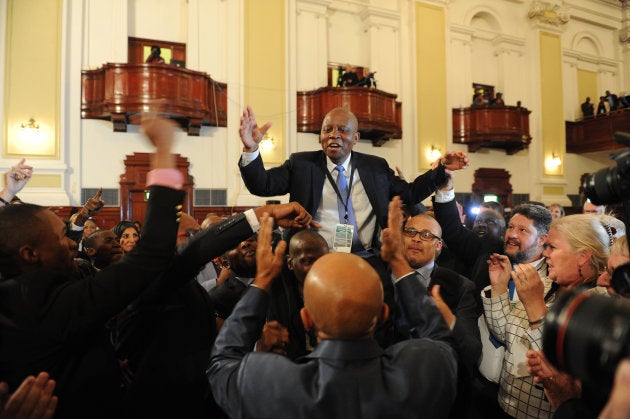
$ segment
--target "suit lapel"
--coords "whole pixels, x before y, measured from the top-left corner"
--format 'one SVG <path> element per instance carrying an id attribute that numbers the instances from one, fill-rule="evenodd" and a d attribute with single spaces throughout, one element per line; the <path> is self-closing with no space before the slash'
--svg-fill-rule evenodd
<path id="1" fill-rule="evenodd" d="M 314 205 L 312 214 L 314 215 L 317 211 L 321 203 L 323 187 L 326 180 L 327 162 L 326 156 L 322 150 L 316 155 L 316 164 L 312 166 L 312 170 L 311 179 L 312 179 L 311 198 Z"/>

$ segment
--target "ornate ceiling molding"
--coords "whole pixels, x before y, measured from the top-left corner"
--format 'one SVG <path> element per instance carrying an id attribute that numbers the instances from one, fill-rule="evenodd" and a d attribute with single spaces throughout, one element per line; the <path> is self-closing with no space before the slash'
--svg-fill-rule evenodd
<path id="1" fill-rule="evenodd" d="M 538 0 L 533 0 L 528 13 L 528 17 L 532 20 L 543 24 L 552 25 L 558 27 L 567 23 L 570 19 L 570 14 L 567 7 Z"/>

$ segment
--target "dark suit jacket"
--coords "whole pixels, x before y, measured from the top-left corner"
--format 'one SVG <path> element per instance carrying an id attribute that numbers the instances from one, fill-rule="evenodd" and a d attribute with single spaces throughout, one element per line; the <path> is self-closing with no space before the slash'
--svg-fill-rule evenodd
<path id="1" fill-rule="evenodd" d="M 128 359 L 135 378 L 128 389 L 127 397 L 130 417 L 160 417 L 201 418 L 216 417 L 216 408 L 211 397 L 205 373 L 216 334 L 215 310 L 208 294 L 194 279 L 199 270 L 215 257 L 234 247 L 252 235 L 252 230 L 244 215 L 240 214 L 197 234 L 180 249 L 170 269 L 119 316 L 117 327 L 117 351 L 121 359 Z"/>
<path id="2" fill-rule="evenodd" d="M 0 323 L 0 377 L 15 390 L 27 375 L 35 375 L 46 370 L 57 383 L 55 392 L 59 399 L 56 417 L 75 417 L 108 418 L 120 416 L 121 399 L 119 366 L 104 331 L 105 323 L 135 298 L 150 282 L 170 265 L 174 253 L 177 228 L 175 207 L 182 202 L 184 192 L 156 186 L 151 189 L 144 233 L 136 248 L 119 262 L 89 278 L 78 280 L 63 273 L 42 269 L 0 282 L 0 316 L 7 320 Z"/>
<path id="3" fill-rule="evenodd" d="M 326 171 L 327 158 L 323 151 L 293 153 L 281 166 L 265 170 L 261 156 L 244 167 L 239 166 L 244 183 L 251 193 L 258 196 L 272 196 L 290 194 L 289 200 L 298 202 L 311 214 L 316 214 L 320 204 L 324 182 L 327 182 Z M 398 194 L 407 205 L 414 205 L 429 196 L 446 181 L 444 167 L 440 165 L 436 170 L 430 170 L 409 183 L 402 180 L 389 168 L 387 161 L 383 158 L 352 151 L 352 164 L 357 170 L 371 205 L 377 218 L 377 225 L 383 228 L 387 227 L 388 206 L 391 199 Z M 379 248 L 378 242 L 372 245 Z"/>
<path id="4" fill-rule="evenodd" d="M 503 242 L 499 240 L 488 239 L 482 239 L 470 230 L 462 225 L 459 216 L 455 201 L 454 200 L 446 203 L 438 203 L 434 202 L 434 209 L 435 217 L 442 229 L 442 236 L 452 254 L 459 258 L 464 265 L 469 267 L 470 273 L 470 279 L 475 283 L 476 289 L 474 296 L 477 303 L 478 311 L 478 315 L 483 314 L 483 307 L 480 296 L 481 291 L 490 283 L 488 271 L 487 260 L 492 253 L 503 253 Z"/>
<path id="5" fill-rule="evenodd" d="M 450 345 L 446 343 L 451 333 L 415 275 L 408 275 L 396 284 L 401 304 L 417 338 L 396 344 L 383 351 L 374 340 L 349 341 L 327 340 L 320 342 L 315 351 L 297 363 L 279 355 L 267 353 L 250 352 L 264 325 L 269 296 L 265 291 L 250 287 L 222 328 L 215 344 L 208 375 L 217 403 L 233 418 L 410 418 L 415 417 L 434 418 L 447 416 L 455 395 L 457 369 L 455 355 Z"/>
<path id="6" fill-rule="evenodd" d="M 463 366 L 471 373 L 476 369 L 481 355 L 482 347 L 478 325 L 478 317 L 475 299 L 475 285 L 467 278 L 445 268 L 436 266 L 431 275 L 429 289 L 436 285 L 440 285 L 440 295 L 457 318 L 452 332 L 457 351 Z"/>

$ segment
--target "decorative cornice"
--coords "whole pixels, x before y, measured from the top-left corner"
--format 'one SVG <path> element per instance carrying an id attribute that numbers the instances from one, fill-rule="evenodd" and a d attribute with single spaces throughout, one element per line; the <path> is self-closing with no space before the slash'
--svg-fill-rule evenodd
<path id="1" fill-rule="evenodd" d="M 567 7 L 538 0 L 533 0 L 528 13 L 530 20 L 549 25 L 558 26 L 565 25 L 570 19 L 570 14 Z"/>

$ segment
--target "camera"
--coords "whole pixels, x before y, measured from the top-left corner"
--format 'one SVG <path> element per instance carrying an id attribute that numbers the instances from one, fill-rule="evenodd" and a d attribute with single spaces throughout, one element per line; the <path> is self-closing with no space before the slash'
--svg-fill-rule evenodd
<path id="1" fill-rule="evenodd" d="M 547 315 L 543 337 L 543 350 L 547 359 L 561 370 L 568 372 L 588 384 L 605 391 L 612 387 L 616 366 L 622 359 L 630 356 L 630 301 L 623 298 L 613 298 L 574 289 L 561 294 Z"/>
<path id="2" fill-rule="evenodd" d="M 611 158 L 617 162 L 617 167 L 606 168 L 599 171 L 586 177 L 583 183 L 583 189 L 587 197 L 596 205 L 609 204 L 614 204 L 626 201 L 630 198 L 630 149 L 612 155 Z M 616 132 L 614 136 L 615 141 L 619 143 L 630 147 L 630 134 L 626 133 Z"/>
<path id="3" fill-rule="evenodd" d="M 618 153 L 612 155 L 611 158 L 616 161 L 617 165 L 616 167 L 602 169 L 585 177 L 582 187 L 585 194 L 595 205 L 623 203 L 624 210 L 626 231 L 629 231 L 630 215 L 630 149 L 626 149 Z M 630 298 L 630 264 L 626 264 L 617 268 L 611 280 L 611 286 L 618 294 L 626 298 Z M 630 147 L 630 134 L 621 132 L 618 132 L 613 135 L 616 142 Z"/>

